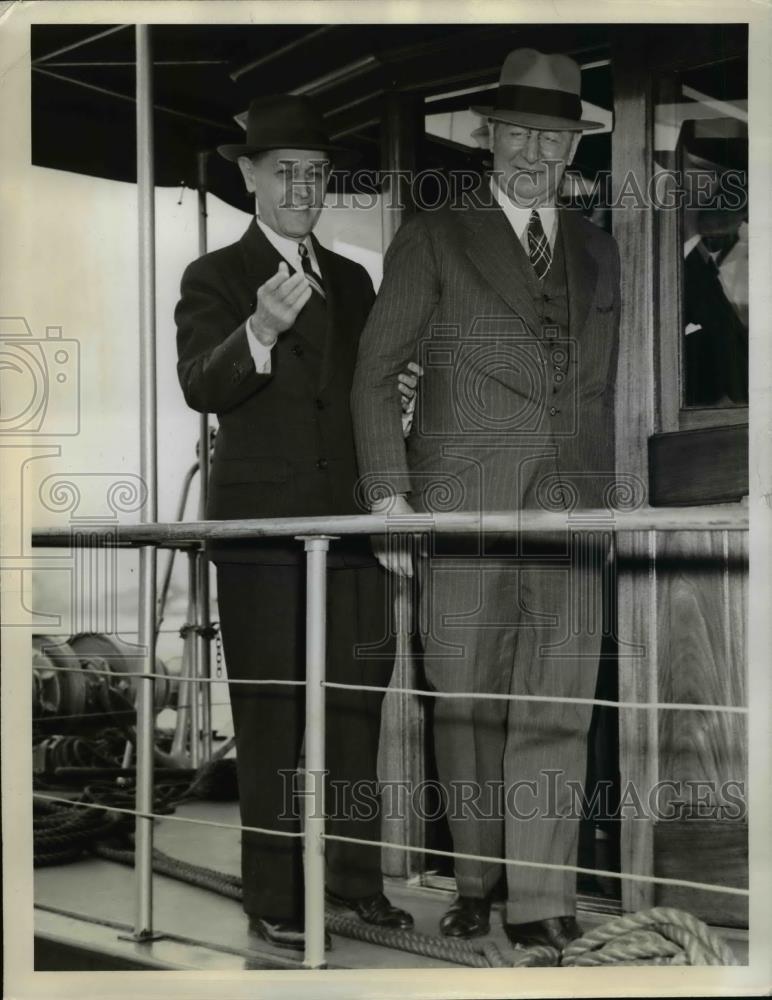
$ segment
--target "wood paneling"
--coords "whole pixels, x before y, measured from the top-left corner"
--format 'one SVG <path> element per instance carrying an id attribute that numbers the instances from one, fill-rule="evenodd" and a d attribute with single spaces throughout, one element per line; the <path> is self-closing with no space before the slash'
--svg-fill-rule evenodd
<path id="1" fill-rule="evenodd" d="M 712 705 L 744 706 L 746 702 L 746 657 L 745 644 L 746 622 L 745 591 L 742 581 L 746 568 L 743 534 L 679 532 L 661 536 L 658 546 L 657 599 L 659 688 L 661 700 Z M 659 723 L 659 777 L 676 781 L 699 780 L 712 782 L 720 799 L 720 787 L 727 781 L 745 783 L 747 768 L 747 729 L 744 715 L 709 711 L 661 711 Z"/>
<path id="2" fill-rule="evenodd" d="M 678 533 L 662 535 L 658 544 L 657 597 L 659 690 L 661 701 L 734 706 L 746 706 L 747 535 L 731 532 Z M 708 710 L 659 712 L 659 778 L 674 784 L 657 797 L 660 809 L 685 809 L 685 820 L 665 819 L 656 824 L 654 839 L 655 874 L 740 887 L 747 886 L 747 729 L 746 716 Z M 679 887 L 656 887 L 657 903 L 681 907 L 712 923 L 747 926 L 747 901 L 741 898 Z"/>
<path id="3" fill-rule="evenodd" d="M 619 245 L 621 264 L 621 328 L 616 400 L 616 463 L 618 473 L 636 476 L 647 494 L 648 465 L 647 442 L 654 429 L 654 318 L 653 314 L 654 258 L 652 210 L 627 204 L 612 211 L 613 233 Z M 653 602 L 654 568 L 648 533 L 622 533 L 617 540 L 618 572 L 619 699 L 646 702 L 656 690 L 656 625 Z M 649 73 L 628 33 L 620 33 L 612 50 L 615 130 L 612 135 L 612 171 L 616 193 L 631 176 L 644 191 L 650 175 L 651 118 Z M 649 788 L 656 778 L 656 727 L 650 713 L 637 710 L 619 710 L 621 780 L 641 789 Z M 625 872 L 650 875 L 653 867 L 653 829 L 648 820 L 623 819 L 621 826 L 621 865 Z M 622 881 L 622 906 L 630 912 L 653 905 L 653 887 L 641 882 Z"/>
<path id="4" fill-rule="evenodd" d="M 656 606 L 653 599 L 656 585 L 654 552 L 655 532 L 650 532 L 619 533 L 617 545 L 618 591 L 618 645 L 619 701 L 648 702 L 658 700 L 657 680 Z M 653 710 L 619 709 L 619 770 L 622 789 L 630 785 L 644 800 L 657 781 L 658 735 L 656 714 Z M 653 824 L 651 818 L 622 816 L 620 833 L 620 864 L 623 872 L 641 875 L 651 875 L 654 867 Z M 622 880 L 621 890 L 623 909 L 632 912 L 652 906 L 654 902 L 654 885 L 636 881 Z"/>
<path id="5" fill-rule="evenodd" d="M 650 491 L 652 505 L 705 504 L 738 500 L 748 493 L 748 424 L 734 427 L 717 427 L 653 435 L 649 441 Z"/>
<path id="6" fill-rule="evenodd" d="M 698 704 L 744 705 L 745 693 L 747 582 L 747 537 L 737 533 L 715 531 L 652 533 L 621 533 L 618 540 L 619 643 L 619 692 L 621 701 L 687 701 Z M 621 249 L 622 315 L 617 394 L 617 470 L 640 477 L 650 502 L 695 503 L 726 499 L 736 483 L 737 464 L 748 463 L 738 453 L 737 429 L 714 430 L 700 438 L 686 434 L 657 435 L 652 442 L 654 475 L 649 483 L 649 438 L 674 419 L 675 404 L 664 401 L 661 393 L 677 391 L 677 371 L 662 368 L 673 364 L 658 355 L 653 324 L 680 322 L 676 310 L 662 309 L 652 209 L 631 206 L 613 211 L 613 231 Z M 721 782 L 746 780 L 747 751 L 745 717 L 709 711 L 680 712 L 624 709 L 619 711 L 621 788 L 631 785 L 644 801 L 659 780 L 714 782 L 719 803 Z M 743 851 L 744 824 L 722 819 L 717 832 L 702 819 L 654 823 L 652 817 L 622 820 L 621 862 L 623 871 L 709 882 L 722 879 L 740 886 L 747 858 Z M 652 125 L 652 81 L 669 67 L 639 36 L 634 47 L 622 33 L 613 51 L 615 129 L 612 140 L 612 167 L 616 191 L 632 176 L 641 190 L 647 189 L 653 158 Z M 662 901 L 685 907 L 713 922 L 743 923 L 744 901 L 709 893 L 623 882 L 623 907 L 630 912 Z M 715 44 L 716 32 L 696 31 L 693 50 L 681 47 L 681 57 L 697 60 Z M 677 228 L 669 228 L 669 237 L 679 243 Z M 666 274 L 663 288 L 673 291 Z M 652 57 L 661 62 L 654 71 Z"/>
<path id="7" fill-rule="evenodd" d="M 657 860 L 657 874 L 662 877 L 682 879 L 738 888 L 748 888 L 748 828 L 746 822 L 704 821 L 692 819 L 659 823 L 655 828 L 655 853 Z M 655 896 L 656 905 L 683 909 L 706 922 L 722 926 L 748 927 L 748 899 L 740 896 L 691 889 L 680 886 L 657 885 Z"/>

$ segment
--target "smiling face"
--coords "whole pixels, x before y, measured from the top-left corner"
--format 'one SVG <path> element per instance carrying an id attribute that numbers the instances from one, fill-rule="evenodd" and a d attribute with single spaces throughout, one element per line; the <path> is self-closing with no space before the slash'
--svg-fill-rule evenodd
<path id="1" fill-rule="evenodd" d="M 255 194 L 261 220 L 278 234 L 296 240 L 301 240 L 312 231 L 320 214 L 329 177 L 330 164 L 326 154 L 318 150 L 276 149 L 251 157 L 239 157 L 238 161 L 248 191 Z"/>
<path id="2" fill-rule="evenodd" d="M 538 130 L 499 121 L 489 123 L 490 147 L 493 153 L 493 168 L 498 184 L 513 202 L 528 208 L 553 203 L 566 167 L 570 164 L 579 141 L 580 133 L 569 131 Z"/>

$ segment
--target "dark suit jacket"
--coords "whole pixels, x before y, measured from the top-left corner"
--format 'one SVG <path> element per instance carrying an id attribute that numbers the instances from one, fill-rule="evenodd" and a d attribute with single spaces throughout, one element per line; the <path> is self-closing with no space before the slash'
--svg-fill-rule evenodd
<path id="1" fill-rule="evenodd" d="M 423 213 L 410 220 L 399 231 L 387 254 L 383 283 L 361 338 L 352 396 L 356 441 L 363 484 L 372 490 L 377 483 L 408 494 L 417 510 L 516 510 L 530 507 L 603 506 L 614 478 L 614 388 L 618 349 L 619 297 L 619 259 L 615 240 L 574 211 L 560 210 L 559 226 L 565 253 L 569 315 L 567 344 L 558 344 L 536 309 L 534 295 L 540 294 L 529 260 L 500 207 L 478 195 L 459 207 Z M 403 442 L 399 404 L 394 388 L 396 377 L 410 359 L 418 359 L 424 368 L 413 427 L 407 443 Z M 557 383 L 554 363 L 559 356 L 567 372 Z"/>
<path id="2" fill-rule="evenodd" d="M 726 399 L 737 405 L 748 404 L 748 331 L 723 289 L 717 267 L 699 243 L 685 258 L 683 283 L 684 293 L 683 317 L 684 325 L 693 323 L 701 328 L 685 336 L 685 382 L 684 403 L 688 406 L 712 406 Z"/>
<path id="3" fill-rule="evenodd" d="M 371 279 L 360 265 L 325 249 L 314 238 L 314 247 L 327 293 L 326 331 L 322 307 L 308 302 L 292 328 L 280 336 L 272 354 L 272 373 L 257 374 L 249 351 L 245 323 L 255 307 L 258 287 L 275 273 L 281 258 L 253 221 L 239 242 L 208 254 L 190 264 L 183 275 L 176 313 L 179 378 L 187 404 L 197 411 L 216 413 L 219 423 L 212 464 L 207 516 L 211 519 L 344 514 L 355 513 L 356 464 L 349 400 L 358 339 L 374 297 Z M 219 543 L 208 550 L 215 561 L 294 562 L 302 555 L 302 545 L 293 539 L 249 544 Z M 347 551 L 354 564 L 371 560 L 366 539 L 347 544 L 333 543 L 332 553 Z"/>

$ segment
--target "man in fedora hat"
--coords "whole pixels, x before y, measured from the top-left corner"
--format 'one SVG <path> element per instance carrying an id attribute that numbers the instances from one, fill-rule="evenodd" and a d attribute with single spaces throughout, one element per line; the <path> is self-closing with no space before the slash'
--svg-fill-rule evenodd
<path id="1" fill-rule="evenodd" d="M 616 243 L 606 233 L 557 203 L 560 183 L 583 131 L 602 126 L 582 118 L 579 67 L 571 58 L 520 48 L 506 58 L 494 104 L 473 109 L 485 118 L 484 131 L 493 159 L 493 173 L 458 206 L 418 214 L 401 228 L 386 255 L 384 281 L 361 338 L 352 398 L 360 471 L 382 491 L 371 507 L 381 512 L 483 511 L 515 511 L 526 524 L 530 509 L 602 508 L 614 479 L 614 387 L 618 348 L 619 264 Z M 563 946 L 580 933 L 575 916 L 578 824 L 570 782 L 584 780 L 590 705 L 543 698 L 590 699 L 594 696 L 601 637 L 599 588 L 606 552 L 587 537 L 523 533 L 515 538 L 435 536 L 430 553 L 417 560 L 425 676 L 430 689 L 455 696 L 432 699 L 436 759 L 454 845 L 458 895 L 439 926 L 447 936 L 470 937 L 488 932 L 492 892 L 505 868 L 507 877 L 506 930 L 513 943 Z M 413 358 L 424 368 L 413 429 L 405 442 L 393 390 L 397 373 Z M 411 576 L 414 568 L 407 548 L 393 545 L 380 549 L 381 562 L 395 573 Z M 464 693 L 498 695 L 496 699 L 458 697 Z M 526 863 L 501 867 L 497 857 Z"/>
<path id="2" fill-rule="evenodd" d="M 239 165 L 248 191 L 255 195 L 256 214 L 239 242 L 196 259 L 184 272 L 176 313 L 179 379 L 187 402 L 196 411 L 217 413 L 219 425 L 212 463 L 207 518 L 349 514 L 357 511 L 354 496 L 357 474 L 349 398 L 358 338 L 375 295 L 364 267 L 323 247 L 311 233 L 321 212 L 332 163 L 348 163 L 352 154 L 330 142 L 319 112 L 306 97 L 281 96 L 253 101 L 248 112 L 246 142 L 219 147 L 220 154 Z M 250 919 L 250 931 L 278 946 L 303 950 L 303 881 L 298 794 L 293 785 L 304 731 L 305 621 L 305 559 L 302 545 L 291 538 L 214 544 L 209 553 L 217 565 L 220 624 L 229 679 L 277 681 L 276 685 L 231 684 L 242 824 L 296 835 L 274 836 L 245 830 L 242 835 L 243 905 Z M 334 682 L 382 687 L 388 683 L 394 652 L 389 636 L 386 576 L 363 538 L 332 543 L 328 581 L 328 678 Z M 381 701 L 379 692 L 329 689 L 327 697 L 327 767 L 337 789 L 375 780 Z M 379 849 L 331 840 L 326 850 L 330 901 L 381 927 L 409 927 L 413 919 L 384 897 Z M 377 810 L 358 820 L 328 789 L 329 833 L 368 840 L 381 839 Z"/>

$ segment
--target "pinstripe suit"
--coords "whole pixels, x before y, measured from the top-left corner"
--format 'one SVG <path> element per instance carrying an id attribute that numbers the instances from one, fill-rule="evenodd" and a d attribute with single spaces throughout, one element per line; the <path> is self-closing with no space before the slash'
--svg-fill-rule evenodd
<path id="1" fill-rule="evenodd" d="M 502 210 L 481 189 L 458 208 L 419 215 L 402 227 L 387 253 L 383 284 L 361 338 L 352 396 L 357 451 L 366 494 L 377 485 L 405 495 L 417 510 L 519 510 L 604 506 L 614 477 L 613 405 L 619 321 L 618 254 L 614 240 L 572 211 L 559 210 L 560 266 L 553 260 L 554 286 L 541 285 Z M 419 564 L 424 665 L 427 683 L 436 690 L 593 697 L 601 637 L 600 619 L 603 548 L 583 537 L 435 539 L 431 556 Z M 578 822 L 553 815 L 570 807 L 570 780 L 583 781 L 590 710 L 585 706 L 463 699 L 436 699 L 434 726 L 439 775 L 447 792 L 455 851 L 547 863 L 576 864 Z M 507 920 L 518 923 L 575 912 L 575 877 L 536 868 L 507 866 L 509 891 Z M 404 444 L 393 383 L 411 358 L 424 365 L 413 431 Z M 500 876 L 500 865 L 458 859 L 455 866 L 459 893 L 484 897 Z M 516 811 L 537 813 L 535 819 L 515 818 Z M 565 316 L 553 317 L 561 294 Z M 538 786 L 521 786 L 512 799 L 512 787 L 527 780 Z M 470 801 L 488 783 L 488 792 Z"/>

